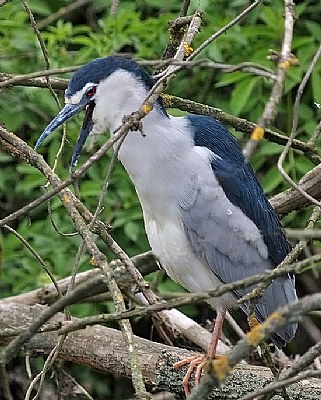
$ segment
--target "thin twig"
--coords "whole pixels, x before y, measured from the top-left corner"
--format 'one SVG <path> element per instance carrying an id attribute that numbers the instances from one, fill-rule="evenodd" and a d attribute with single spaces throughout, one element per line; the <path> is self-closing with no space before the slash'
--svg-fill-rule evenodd
<path id="1" fill-rule="evenodd" d="M 321 342 L 319 342 L 312 347 L 303 355 L 289 368 L 283 371 L 280 375 L 279 380 L 287 379 L 296 375 L 301 371 L 309 366 L 313 363 L 315 359 L 321 355 Z"/>
<path id="2" fill-rule="evenodd" d="M 46 69 L 50 70 L 50 65 L 48 52 L 46 46 L 39 29 L 33 14 L 26 0 L 21 0 L 22 3 L 25 9 L 28 14 L 32 27 L 35 33 L 38 40 L 45 63 Z M 60 147 L 55 157 L 55 161 L 54 163 L 53 170 L 54 172 L 57 165 L 58 158 L 62 151 L 65 142 L 66 136 L 66 129 L 64 123 L 63 128 L 63 133 Z M 60 101 L 51 84 L 49 76 L 47 74 L 46 79 L 48 88 L 54 99 L 59 109 L 61 109 Z"/>
<path id="3" fill-rule="evenodd" d="M 119 6 L 120 0 L 113 0 L 112 3 L 110 11 L 110 16 L 115 16 L 117 13 Z"/>
<path id="4" fill-rule="evenodd" d="M 321 370 L 315 371 L 308 370 L 298 374 L 294 377 L 282 380 L 283 381 L 276 380 L 271 384 L 264 387 L 265 388 L 258 389 L 254 392 L 246 395 L 240 398 L 239 400 L 254 400 L 252 399 L 259 400 L 264 396 L 286 387 L 290 386 L 292 384 L 312 377 L 319 378 L 321 375 Z"/>
<path id="5" fill-rule="evenodd" d="M 59 351 L 62 347 L 67 336 L 68 335 L 63 335 L 60 339 L 57 345 L 55 345 L 51 352 L 49 354 L 47 358 L 42 369 L 31 382 L 27 390 L 25 395 L 24 400 L 29 400 L 33 390 L 35 389 L 35 385 L 39 382 L 39 385 L 36 393 L 32 400 L 34 400 L 38 399 L 40 394 L 43 387 L 45 377 L 47 373 L 48 372 L 49 372 L 58 356 L 59 352 Z"/>
<path id="6" fill-rule="evenodd" d="M 307 144 L 312 147 L 314 147 L 315 146 L 317 141 L 320 136 L 321 132 L 321 120 L 320 120 L 311 137 Z"/>
<path id="7" fill-rule="evenodd" d="M 259 324 L 248 333 L 245 338 L 241 340 L 226 354 L 217 359 L 209 361 L 207 367 L 208 374 L 202 380 L 199 386 L 195 387 L 192 392 L 191 396 L 189 396 L 189 400 L 194 400 L 208 396 L 214 388 L 219 386 L 227 377 L 234 366 L 245 357 L 266 338 L 270 336 L 274 331 L 288 324 L 300 320 L 301 316 L 313 310 L 319 310 L 321 306 L 321 294 L 315 294 L 301 299 L 295 303 L 289 304 L 279 309 L 268 317 L 263 323 Z"/>
<path id="8" fill-rule="evenodd" d="M 17 231 L 7 225 L 2 226 L 16 236 L 31 253 L 40 264 L 45 271 L 49 277 L 57 292 L 58 297 L 61 297 L 62 295 L 56 280 L 50 269 L 45 262 L 37 252 L 30 244 L 27 240 L 22 237 Z"/>
<path id="9" fill-rule="evenodd" d="M 305 191 L 288 175 L 283 166 L 286 156 L 296 135 L 298 123 L 299 108 L 302 95 L 308 81 L 314 69 L 317 62 L 321 55 L 321 43 L 313 58 L 311 63 L 300 84 L 297 93 L 295 100 L 293 111 L 293 115 L 292 128 L 291 133 L 287 142 L 282 152 L 279 157 L 277 165 L 280 172 L 285 179 L 298 191 L 312 203 L 320 207 L 321 206 L 321 202 L 317 200 L 312 196 Z"/>
<path id="10" fill-rule="evenodd" d="M 251 5 L 246 8 L 235 18 L 218 31 L 200 45 L 187 59 L 187 61 L 191 61 L 193 59 L 211 43 L 240 21 L 250 12 L 261 3 L 262 0 L 255 0 Z"/>
<path id="11" fill-rule="evenodd" d="M 135 59 L 134 60 L 143 66 L 162 67 L 170 65 L 180 66 L 184 68 L 188 68 L 201 67 L 222 70 L 223 72 L 230 73 L 237 71 L 247 72 L 256 75 L 262 76 L 275 81 L 275 73 L 270 69 L 260 64 L 249 62 L 244 62 L 234 65 L 216 62 L 206 59 L 202 59 L 195 61 L 189 61 L 185 60 L 183 61 L 171 58 L 169 59 L 153 60 Z M 66 73 L 75 71 L 81 67 L 81 64 L 76 66 L 72 66 L 39 71 L 27 74 L 20 75 L 8 74 L 0 74 L 0 88 L 7 87 L 13 85 L 26 85 L 24 84 L 32 85 L 33 81 L 35 87 L 43 87 L 36 78 Z M 62 89 L 62 83 L 65 83 L 64 89 L 67 85 L 68 79 L 64 80 L 60 80 L 57 85 L 53 79 L 52 86 L 57 89 Z"/>
<path id="12" fill-rule="evenodd" d="M 83 328 L 89 325 L 100 323 L 105 323 L 110 321 L 123 319 L 126 318 L 134 318 L 138 316 L 146 315 L 166 309 L 199 302 L 219 297 L 226 293 L 251 286 L 263 282 L 270 282 L 278 277 L 286 275 L 290 272 L 294 272 L 299 273 L 307 267 L 321 260 L 321 256 L 320 254 L 309 257 L 311 258 L 298 262 L 292 263 L 281 269 L 277 268 L 263 275 L 255 275 L 248 278 L 219 286 L 213 290 L 200 293 L 187 293 L 178 297 L 179 298 L 164 301 L 144 307 L 139 307 L 134 310 L 127 311 L 123 313 L 101 314 L 101 315 L 84 318 L 61 329 L 60 332 L 62 334 Z"/>
<path id="13" fill-rule="evenodd" d="M 180 13 L 180 17 L 183 17 L 187 15 L 188 9 L 190 5 L 190 0 L 183 0 L 182 8 L 181 9 Z"/>
<path id="14" fill-rule="evenodd" d="M 27 74 L 20 75 L 6 74 L 0 74 L 0 88 L 7 87 L 13 85 L 22 84 L 35 78 L 44 77 L 71 72 L 74 72 L 82 66 L 72 66 L 70 67 L 66 67 L 44 70 L 35 72 Z M 64 79 L 60 81 L 64 83 L 64 88 L 67 87 L 68 79 Z M 54 87 L 57 89 L 61 89 L 60 85 L 59 87 Z"/>
<path id="15" fill-rule="evenodd" d="M 39 43 L 43 56 L 45 63 L 46 69 L 50 69 L 50 67 L 49 56 L 43 39 L 40 32 L 33 14 L 26 0 L 21 0 L 23 6 L 28 14 L 30 21 L 32 27 L 35 33 Z M 60 102 L 58 97 L 51 85 L 49 77 L 48 76 L 46 77 L 47 85 L 49 90 L 56 102 L 59 108 L 61 108 L 60 106 Z"/>
<path id="16" fill-rule="evenodd" d="M 220 109 L 209 106 L 205 104 L 199 103 L 186 99 L 166 94 L 162 94 L 162 98 L 165 106 L 171 108 L 179 108 L 180 110 L 199 114 L 213 116 L 222 122 L 231 126 L 238 131 L 246 133 L 251 133 L 256 126 L 255 123 L 242 118 L 239 118 L 225 112 Z M 318 165 L 321 161 L 321 160 L 316 151 L 315 151 L 305 143 L 294 138 L 292 142 L 292 147 L 303 152 L 314 164 Z M 265 138 L 266 138 L 273 142 L 284 146 L 288 141 L 288 137 L 270 129 L 265 129 Z"/>
<path id="17" fill-rule="evenodd" d="M 257 127 L 264 132 L 265 128 L 270 126 L 274 119 L 283 94 L 284 83 L 287 70 L 291 65 L 290 61 L 291 55 L 291 48 L 293 36 L 293 28 L 295 20 L 295 5 L 292 0 L 284 0 L 284 13 L 285 17 L 284 28 L 284 32 L 281 53 L 276 74 L 276 80 L 272 88 L 269 99 L 265 106 L 262 116 L 258 120 Z M 243 151 L 246 158 L 249 159 L 255 150 L 261 136 L 261 134 L 257 137 L 253 134 L 251 139 L 248 142 Z"/>
<path id="18" fill-rule="evenodd" d="M 94 0 L 78 0 L 66 6 L 62 7 L 56 12 L 51 14 L 46 18 L 38 22 L 38 29 L 41 30 L 45 28 L 57 20 L 64 17 L 69 14 L 88 4 L 92 2 Z"/>

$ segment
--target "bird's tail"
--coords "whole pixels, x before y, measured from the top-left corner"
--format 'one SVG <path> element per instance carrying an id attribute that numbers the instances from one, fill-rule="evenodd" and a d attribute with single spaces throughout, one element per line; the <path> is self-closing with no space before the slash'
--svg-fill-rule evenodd
<path id="1" fill-rule="evenodd" d="M 261 298 L 255 307 L 255 313 L 258 320 L 262 322 L 278 308 L 297 301 L 297 297 L 295 289 L 295 277 L 286 276 L 275 279 L 265 290 Z M 298 324 L 295 322 L 284 326 L 276 330 L 271 337 L 274 344 L 279 348 L 284 346 L 292 340 L 297 330 Z M 248 313 L 248 306 L 244 305 L 242 307 L 244 311 Z"/>

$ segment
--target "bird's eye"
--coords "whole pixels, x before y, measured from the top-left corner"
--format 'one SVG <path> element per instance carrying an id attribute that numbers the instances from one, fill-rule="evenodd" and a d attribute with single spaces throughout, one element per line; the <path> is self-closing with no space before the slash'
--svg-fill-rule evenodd
<path id="1" fill-rule="evenodd" d="M 95 95 L 96 91 L 96 86 L 94 86 L 90 88 L 89 89 L 86 94 L 87 94 L 88 97 L 91 97 Z"/>

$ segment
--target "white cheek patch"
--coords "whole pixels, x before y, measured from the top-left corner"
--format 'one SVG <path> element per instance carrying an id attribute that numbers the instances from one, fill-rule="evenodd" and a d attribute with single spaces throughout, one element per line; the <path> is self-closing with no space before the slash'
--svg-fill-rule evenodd
<path id="1" fill-rule="evenodd" d="M 92 118 L 94 125 L 92 129 L 91 133 L 96 134 L 100 134 L 104 133 L 109 127 L 105 117 L 103 117 L 103 113 L 99 111 L 99 105 L 96 104 L 94 109 Z"/>
<path id="2" fill-rule="evenodd" d="M 65 97 L 65 104 L 77 104 L 80 102 L 84 95 L 90 87 L 95 86 L 95 84 L 91 82 L 88 82 L 83 88 L 70 97 Z"/>

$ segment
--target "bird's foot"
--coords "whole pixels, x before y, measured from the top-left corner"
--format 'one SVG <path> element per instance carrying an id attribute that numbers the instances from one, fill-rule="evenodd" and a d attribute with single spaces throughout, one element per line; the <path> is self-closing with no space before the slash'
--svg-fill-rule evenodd
<path id="1" fill-rule="evenodd" d="M 195 370 L 195 382 L 197 386 L 200 382 L 201 376 L 203 368 L 208 358 L 204 355 L 196 355 L 198 356 L 194 356 L 188 357 L 184 359 L 173 364 L 173 368 L 177 369 L 189 363 L 189 366 L 185 375 L 182 382 L 184 391 L 186 396 L 190 395 L 190 390 L 189 383 L 191 376 L 194 370 Z"/>

